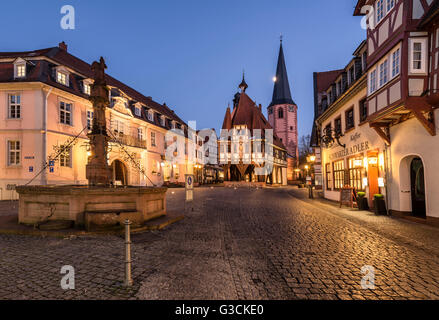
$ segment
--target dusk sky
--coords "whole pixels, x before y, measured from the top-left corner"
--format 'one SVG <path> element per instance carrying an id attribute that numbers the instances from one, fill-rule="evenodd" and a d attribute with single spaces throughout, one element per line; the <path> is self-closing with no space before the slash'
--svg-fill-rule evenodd
<path id="1" fill-rule="evenodd" d="M 199 129 L 213 127 L 220 130 L 227 105 L 231 102 L 245 70 L 249 96 L 264 106 L 264 114 L 271 100 L 279 46 L 279 35 L 283 33 L 285 56 L 292 94 L 299 110 L 299 135 L 310 134 L 313 118 L 313 72 L 342 68 L 349 62 L 355 49 L 367 35 L 360 25 L 361 18 L 352 16 L 356 0 L 316 1 L 284 0 L 200 1 L 153 0 L 135 1 L 16 1 L 2 3 L 2 18 L 0 22 L 1 32 L 0 51 L 27 51 L 55 46 L 62 41 L 67 42 L 69 52 L 89 63 L 103 55 L 106 60 L 109 74 L 160 103 L 166 102 L 185 122 L 196 119 Z M 76 11 L 76 30 L 64 30 L 60 28 L 61 7 L 68 4 L 73 5 Z"/>

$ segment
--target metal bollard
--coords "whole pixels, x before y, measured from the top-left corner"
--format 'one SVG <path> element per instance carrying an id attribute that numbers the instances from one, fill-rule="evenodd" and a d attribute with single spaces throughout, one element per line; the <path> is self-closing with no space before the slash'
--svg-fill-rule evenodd
<path id="1" fill-rule="evenodd" d="M 133 282 L 131 274 L 131 250 L 130 231 L 130 227 L 131 223 L 128 219 L 126 220 L 125 221 L 125 281 L 124 285 L 128 287 L 132 286 Z"/>

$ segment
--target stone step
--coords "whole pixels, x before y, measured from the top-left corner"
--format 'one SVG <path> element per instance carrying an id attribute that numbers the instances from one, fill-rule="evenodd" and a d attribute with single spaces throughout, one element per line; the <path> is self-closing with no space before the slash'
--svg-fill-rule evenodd
<path id="1" fill-rule="evenodd" d="M 73 221 L 64 221 L 66 220 L 61 221 L 57 220 L 55 221 L 56 220 L 52 221 L 45 222 L 39 225 L 39 229 L 42 230 L 63 230 L 72 228 L 73 224 Z"/>

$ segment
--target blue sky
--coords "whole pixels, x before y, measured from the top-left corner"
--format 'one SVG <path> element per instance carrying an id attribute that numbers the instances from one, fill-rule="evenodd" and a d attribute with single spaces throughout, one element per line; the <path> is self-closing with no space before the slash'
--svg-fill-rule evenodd
<path id="1" fill-rule="evenodd" d="M 279 46 L 279 34 L 284 34 L 284 48 L 292 95 L 299 108 L 299 135 L 310 133 L 313 119 L 313 72 L 337 69 L 345 66 L 351 58 L 353 52 L 366 35 L 360 26 L 360 18 L 352 15 L 356 0 L 328 0 L 305 1 L 299 0 L 220 0 L 162 0 L 124 1 L 80 0 L 16 1 L 2 3 L 2 17 L 0 21 L 1 51 L 25 51 L 55 46 L 63 39 L 68 45 L 71 53 L 88 62 L 98 59 L 101 55 L 105 57 L 109 68 L 108 73 L 159 102 L 165 102 L 185 121 L 196 120 L 199 128 L 220 128 L 228 105 L 236 92 L 244 68 L 249 88 L 247 92 L 265 111 L 271 100 L 273 85 L 272 78 L 275 73 Z M 74 5 L 76 16 L 76 30 L 64 30 L 60 28 L 61 6 Z"/>

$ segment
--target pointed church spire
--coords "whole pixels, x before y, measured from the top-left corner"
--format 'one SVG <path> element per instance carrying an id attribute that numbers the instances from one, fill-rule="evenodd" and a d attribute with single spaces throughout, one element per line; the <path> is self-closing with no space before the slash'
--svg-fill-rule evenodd
<path id="1" fill-rule="evenodd" d="M 280 43 L 280 48 L 277 67 L 276 76 L 274 79 L 275 84 L 274 86 L 273 97 L 270 106 L 282 104 L 295 104 L 293 100 L 292 100 L 290 88 L 288 78 L 282 44 L 283 40 L 283 36 L 281 34 Z"/>

